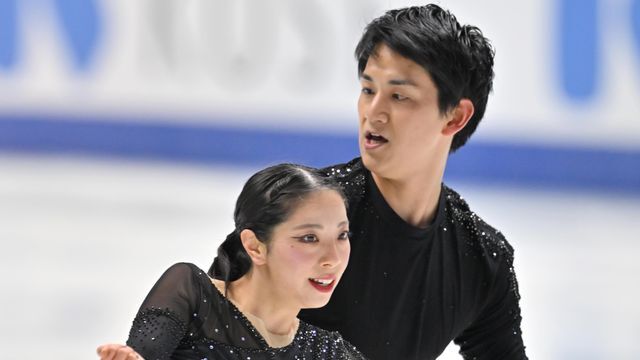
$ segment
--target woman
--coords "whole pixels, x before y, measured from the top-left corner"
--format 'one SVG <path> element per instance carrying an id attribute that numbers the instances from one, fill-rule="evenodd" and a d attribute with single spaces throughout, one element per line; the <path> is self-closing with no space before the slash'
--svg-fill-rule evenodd
<path id="1" fill-rule="evenodd" d="M 344 198 L 339 186 L 315 170 L 300 165 L 282 164 L 259 171 L 247 181 L 237 201 L 234 215 L 235 229 L 218 248 L 218 254 L 207 274 L 192 264 L 183 263 L 175 264 L 164 273 L 146 297 L 133 323 L 127 345 L 107 344 L 97 348 L 101 359 L 298 359 L 363 359 L 362 355 L 336 333 L 323 330 L 297 320 L 299 309 L 323 307 L 327 302 L 347 265 L 350 250 L 349 231 Z"/>

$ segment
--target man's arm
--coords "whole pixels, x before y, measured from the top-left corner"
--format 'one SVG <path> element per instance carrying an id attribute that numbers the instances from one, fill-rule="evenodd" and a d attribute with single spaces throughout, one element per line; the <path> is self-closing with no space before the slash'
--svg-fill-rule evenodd
<path id="1" fill-rule="evenodd" d="M 506 242 L 507 252 L 498 257 L 497 269 L 492 286 L 492 290 L 488 299 L 475 321 L 453 340 L 460 348 L 460 353 L 465 359 L 490 360 L 520 360 L 527 359 L 521 331 L 521 315 L 519 303 L 520 298 L 516 276 L 513 267 L 513 250 Z"/>

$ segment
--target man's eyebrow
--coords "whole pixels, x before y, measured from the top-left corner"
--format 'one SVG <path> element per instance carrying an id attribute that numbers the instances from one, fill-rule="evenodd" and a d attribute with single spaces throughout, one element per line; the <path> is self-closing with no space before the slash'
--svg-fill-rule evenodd
<path id="1" fill-rule="evenodd" d="M 413 86 L 417 86 L 417 84 L 412 81 L 408 79 L 393 79 L 388 82 L 391 85 L 402 85 Z"/>
<path id="2" fill-rule="evenodd" d="M 360 77 L 360 78 L 365 80 L 368 81 L 372 82 L 373 80 L 370 76 L 364 73 L 362 73 Z"/>
<path id="3" fill-rule="evenodd" d="M 417 86 L 417 84 L 411 80 L 407 79 L 393 79 L 388 81 L 388 84 L 392 85 L 401 86 L 405 85 L 408 86 Z M 370 76 L 364 73 L 359 77 L 362 79 L 366 81 L 373 82 L 373 78 Z"/>

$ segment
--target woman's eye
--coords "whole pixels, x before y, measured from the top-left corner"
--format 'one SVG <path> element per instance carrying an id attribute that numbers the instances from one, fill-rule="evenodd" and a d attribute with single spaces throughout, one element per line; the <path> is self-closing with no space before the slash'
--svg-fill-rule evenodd
<path id="1" fill-rule="evenodd" d="M 339 236 L 338 239 L 343 240 L 348 240 L 350 238 L 351 234 L 349 231 L 344 231 L 346 232 L 342 232 Z"/>
<path id="2" fill-rule="evenodd" d="M 400 101 L 408 99 L 407 97 L 400 94 L 396 94 L 398 93 L 394 94 L 393 93 L 393 98 Z"/>
<path id="3" fill-rule="evenodd" d="M 309 243 L 310 243 L 318 241 L 316 236 L 312 234 L 307 234 L 297 238 L 302 242 Z"/>

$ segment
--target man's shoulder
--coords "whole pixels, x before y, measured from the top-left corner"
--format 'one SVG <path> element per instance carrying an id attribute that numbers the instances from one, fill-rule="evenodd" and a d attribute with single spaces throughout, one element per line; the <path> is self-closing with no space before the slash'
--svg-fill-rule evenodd
<path id="1" fill-rule="evenodd" d="M 359 157 L 347 162 L 325 167 L 320 169 L 326 176 L 331 178 L 341 186 L 346 196 L 349 200 L 351 202 L 361 199 L 365 192 L 366 176 L 367 171 Z"/>
<path id="2" fill-rule="evenodd" d="M 358 157 L 344 163 L 335 164 L 321 168 L 319 170 L 329 177 L 334 178 L 338 181 L 340 181 L 343 179 L 353 178 L 360 175 L 364 175 L 365 170 L 364 166 L 360 157 Z"/>
<path id="3" fill-rule="evenodd" d="M 472 246 L 482 253 L 481 254 L 490 258 L 504 258 L 508 261 L 512 261 L 513 257 L 513 248 L 506 239 L 503 233 L 489 224 L 479 215 L 472 211 L 468 203 L 459 193 L 443 184 L 444 197 L 446 202 L 446 210 L 449 223 L 463 233 Z"/>

